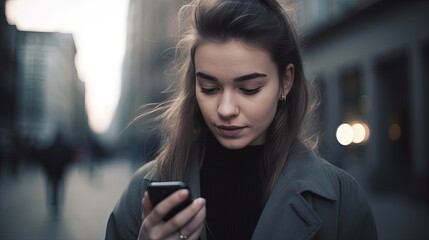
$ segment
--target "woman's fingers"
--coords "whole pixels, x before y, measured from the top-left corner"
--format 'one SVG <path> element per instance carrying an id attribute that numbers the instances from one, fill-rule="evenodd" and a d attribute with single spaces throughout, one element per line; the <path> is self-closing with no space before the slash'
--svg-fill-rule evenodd
<path id="1" fill-rule="evenodd" d="M 143 210 L 142 219 L 146 216 L 152 211 L 153 207 L 152 202 L 150 198 L 150 197 L 146 191 L 144 194 L 144 196 L 142 200 L 142 204 Z"/>
<path id="2" fill-rule="evenodd" d="M 152 217 L 154 221 L 160 221 L 175 207 L 186 200 L 189 196 L 189 191 L 187 190 L 178 190 L 159 203 L 153 210 L 151 216 Z"/>
<path id="3" fill-rule="evenodd" d="M 205 199 L 201 198 L 197 198 L 186 208 L 180 212 L 175 215 L 175 216 L 165 223 L 165 228 L 172 232 L 176 231 L 181 231 L 184 235 L 188 234 L 189 235 L 194 232 L 205 219 Z"/>
<path id="4" fill-rule="evenodd" d="M 144 217 L 143 226 L 145 228 L 152 228 L 153 226 L 160 227 L 164 228 L 163 227 L 165 224 L 164 220 L 163 222 L 163 217 L 171 210 L 179 204 L 186 200 L 189 195 L 189 191 L 187 190 L 178 190 L 169 196 L 154 207 L 150 209 L 150 213 L 149 213 Z M 147 203 L 144 200 L 144 207 L 145 209 Z M 169 230 L 166 232 L 174 232 Z M 148 205 L 148 209 L 150 208 Z M 165 229 L 162 231 L 166 231 Z M 149 196 L 149 194 L 146 195 Z"/>
<path id="5" fill-rule="evenodd" d="M 146 192 L 142 201 L 144 218 L 140 231 L 139 239 L 167 239 L 174 236 L 177 238 L 179 232 L 185 235 L 190 239 L 197 239 L 203 229 L 205 216 L 205 200 L 202 198 L 197 198 L 186 208 L 172 217 L 169 221 L 165 222 L 162 219 L 167 213 L 179 204 L 186 200 L 189 195 L 189 190 L 179 190 L 172 194 L 164 200 L 160 202 L 157 206 L 153 207 L 151 203 L 150 197 Z"/>
<path id="6" fill-rule="evenodd" d="M 204 205 L 191 220 L 185 226 L 181 228 L 179 232 L 184 235 L 188 236 L 188 239 L 198 239 L 204 226 L 204 222 L 206 214 L 205 201 L 206 200 L 199 198 L 201 199 L 197 199 L 194 201 L 204 201 Z"/>
<path id="7" fill-rule="evenodd" d="M 139 235 L 139 239 L 166 239 L 166 237 L 171 235 L 175 233 L 175 231 L 165 227 L 166 223 L 162 219 L 169 211 L 182 202 L 189 196 L 188 190 L 179 190 L 172 194 L 155 206 L 153 207 L 151 203 L 149 194 L 145 193 L 143 200 L 143 205 L 144 217 L 143 222 L 141 226 Z"/>
<path id="8" fill-rule="evenodd" d="M 205 201 L 203 198 L 198 198 L 193 201 L 193 203 L 166 223 L 165 222 L 165 227 L 171 230 L 172 228 L 173 233 L 165 238 L 167 240 L 171 239 L 174 240 L 181 239 L 180 235 L 186 236 L 186 239 L 190 240 L 199 239 L 202 230 L 204 226 L 205 214 L 206 214 Z M 186 222 L 185 224 L 178 228 L 177 227 L 181 221 Z M 194 214 L 190 214 L 192 211 Z M 193 212 L 197 210 L 197 212 Z"/>

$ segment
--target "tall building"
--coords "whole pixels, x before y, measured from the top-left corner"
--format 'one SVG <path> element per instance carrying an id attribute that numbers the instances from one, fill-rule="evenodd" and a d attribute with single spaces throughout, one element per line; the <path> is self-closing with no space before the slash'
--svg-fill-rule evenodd
<path id="1" fill-rule="evenodd" d="M 309 74 L 320 87 L 322 95 L 322 107 L 319 111 L 319 123 L 322 136 L 321 153 L 336 164 L 344 168 L 350 172 L 369 188 L 378 191 L 405 191 L 425 198 L 429 198 L 429 191 L 426 187 L 429 183 L 429 157 L 427 136 L 429 135 L 429 99 L 426 94 L 429 90 L 429 50 L 429 29 L 426 25 L 429 21 L 429 1 L 343 0 L 321 0 L 319 1 L 296 1 L 298 22 L 302 21 L 300 30 L 305 47 L 304 58 Z M 359 141 L 351 139 L 359 134 L 352 131 L 350 141 L 343 142 L 339 126 L 344 123 L 351 125 L 358 123 L 368 127 L 362 133 L 366 136 Z"/>
<path id="2" fill-rule="evenodd" d="M 127 128 L 130 122 L 139 115 L 142 106 L 149 103 L 158 102 L 167 97 L 166 94 L 160 94 L 169 84 L 166 73 L 170 63 L 172 56 L 174 44 L 173 39 L 178 8 L 181 1 L 177 0 L 152 0 L 146 1 L 134 0 L 130 0 L 128 14 L 127 45 L 123 65 L 121 95 L 117 110 L 112 125 L 122 131 L 121 138 L 121 142 L 126 145 L 137 142 L 146 137 L 146 131 L 138 121 Z"/>
<path id="3" fill-rule="evenodd" d="M 61 134 L 69 144 L 82 143 L 88 133 L 88 124 L 84 104 L 85 92 L 84 83 L 79 80 L 74 62 L 76 51 L 74 40 L 72 34 L 44 32 L 20 32 L 17 45 L 17 57 L 18 61 L 17 70 L 18 96 L 16 131 L 20 139 L 23 139 L 25 143 L 32 145 L 49 145 L 55 138 L 57 134 Z"/>
<path id="4" fill-rule="evenodd" d="M 13 126 L 16 119 L 16 111 L 15 113 L 16 99 L 15 97 L 16 85 L 15 77 L 16 73 L 16 56 L 15 52 L 16 46 L 15 41 L 17 33 L 16 27 L 8 24 L 5 14 L 5 1 L 3 0 L 0 3 L 0 168 L 12 159 L 11 152 L 14 140 Z"/>

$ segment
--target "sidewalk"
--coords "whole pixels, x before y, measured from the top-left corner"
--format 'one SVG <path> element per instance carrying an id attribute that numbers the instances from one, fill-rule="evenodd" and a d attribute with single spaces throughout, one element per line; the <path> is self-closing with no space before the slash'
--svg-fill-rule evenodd
<path id="1" fill-rule="evenodd" d="M 91 168 L 88 163 L 76 164 L 70 168 L 65 177 L 63 198 L 58 210 L 58 215 L 51 214 L 55 209 L 47 204 L 45 178 L 42 171 L 38 166 L 34 166 L 21 169 L 17 177 L 0 175 L 0 240 L 47 240 L 51 239 L 72 240 L 95 240 L 104 239 L 105 228 L 109 214 L 129 180 L 134 171 L 131 165 L 126 161 L 115 160 L 99 164 Z"/>

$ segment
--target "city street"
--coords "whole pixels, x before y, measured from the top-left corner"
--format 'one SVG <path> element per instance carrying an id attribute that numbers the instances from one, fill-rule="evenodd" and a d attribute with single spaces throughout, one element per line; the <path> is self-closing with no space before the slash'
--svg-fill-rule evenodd
<path id="1" fill-rule="evenodd" d="M 57 213 L 54 208 L 47 204 L 46 180 L 42 170 L 37 166 L 21 168 L 17 176 L 13 176 L 9 173 L 3 173 L 0 177 L 0 240 L 47 240 L 51 239 L 72 240 L 93 240 L 104 239 L 105 225 L 110 212 L 137 166 L 125 160 L 116 159 L 98 163 L 92 166 L 89 162 L 77 163 L 70 167 L 65 177 L 63 197 Z M 429 239 L 429 207 L 404 196 L 374 196 L 370 195 L 369 198 L 375 214 L 379 230 L 380 239 Z"/>
<path id="2" fill-rule="evenodd" d="M 349 0 L 286 0 L 258 1 L 194 0 L 145 1 L 137 0 L 113 1 L 4 0 L 0 5 L 0 240 L 104 240 L 109 216 L 135 171 L 148 159 L 154 159 L 157 154 L 166 162 L 164 176 L 189 176 L 170 160 L 184 163 L 184 156 L 198 155 L 223 157 L 248 145 L 265 145 L 249 157 L 264 161 L 262 181 L 243 184 L 208 164 L 208 174 L 203 173 L 203 192 L 212 206 L 207 213 L 213 220 L 211 235 L 231 235 L 231 229 L 238 229 L 238 240 L 250 236 L 258 211 L 261 201 L 251 195 L 242 195 L 248 186 L 263 192 L 273 183 L 268 177 L 279 175 L 279 167 L 265 163 L 279 164 L 282 157 L 290 157 L 301 140 L 309 144 L 321 156 L 353 176 L 365 192 L 375 218 L 379 240 L 429 240 L 429 26 L 429 1 Z M 360 201 L 349 201 L 344 197 L 328 203 L 337 206 L 333 211 L 313 205 L 323 215 L 337 217 L 338 229 L 333 229 L 324 216 L 320 233 L 344 231 L 354 211 L 365 212 Z M 308 209 L 298 210 L 284 197 L 280 205 L 272 205 L 276 212 L 268 223 L 280 230 L 290 222 L 277 218 L 292 207 L 306 226 Z M 360 199 L 361 195 L 347 193 L 347 182 L 327 174 L 334 187 L 349 199 Z M 322 191 L 331 187 L 326 184 L 306 186 L 306 178 L 299 177 L 286 184 L 301 184 L 306 190 Z M 241 184 L 230 188 L 238 197 L 231 197 L 217 181 L 218 177 Z M 238 199 L 237 212 L 227 210 L 219 199 Z M 216 80 L 213 86 L 197 85 L 194 70 L 202 80 Z M 211 137 L 226 148 L 225 154 L 211 148 Z M 358 236 L 364 231 L 360 224 L 353 224 L 351 235 Z M 226 170 L 238 172 L 247 167 L 248 160 L 235 171 L 228 161 Z M 225 229 L 220 222 L 232 227 L 224 234 L 216 232 Z M 312 166 L 305 173 L 317 177 Z M 289 230 L 282 238 L 293 240 Z M 240 150 L 236 159 L 247 159 Z M 209 191 L 222 189 L 211 198 Z M 254 180 L 260 176 L 256 173 L 249 176 Z M 211 76 L 199 76 L 200 70 Z M 207 44 L 197 44 L 201 41 L 210 40 Z"/>

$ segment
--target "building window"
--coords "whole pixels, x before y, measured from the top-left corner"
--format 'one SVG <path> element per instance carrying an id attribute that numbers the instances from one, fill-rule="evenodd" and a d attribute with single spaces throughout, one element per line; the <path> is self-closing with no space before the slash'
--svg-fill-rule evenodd
<path id="1" fill-rule="evenodd" d="M 359 98 L 363 95 L 362 90 L 362 72 L 357 68 L 351 68 L 343 71 L 340 75 L 340 89 L 341 109 L 341 113 L 343 117 L 344 122 L 350 122 L 358 121 L 362 120 L 363 116 L 363 112 L 359 105 Z"/>

